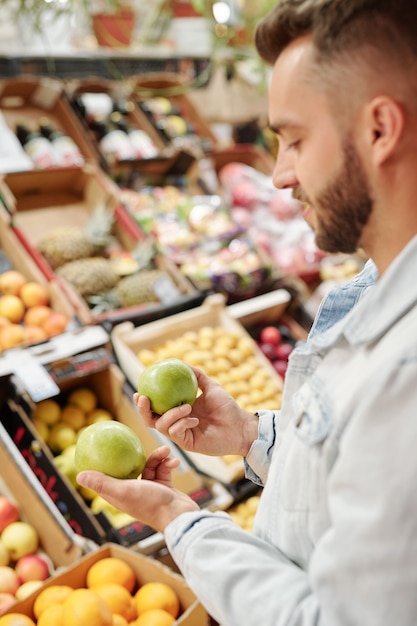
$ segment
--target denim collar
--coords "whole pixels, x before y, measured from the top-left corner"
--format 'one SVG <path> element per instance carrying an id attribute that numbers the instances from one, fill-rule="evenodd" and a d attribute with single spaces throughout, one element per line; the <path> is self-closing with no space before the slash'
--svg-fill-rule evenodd
<path id="1" fill-rule="evenodd" d="M 326 349 L 342 338 L 352 345 L 364 345 L 377 340 L 404 315 L 417 304 L 417 236 L 415 236 L 394 260 L 385 272 L 365 294 L 355 307 L 348 314 L 325 333 L 316 337 L 314 343 L 318 349 Z"/>

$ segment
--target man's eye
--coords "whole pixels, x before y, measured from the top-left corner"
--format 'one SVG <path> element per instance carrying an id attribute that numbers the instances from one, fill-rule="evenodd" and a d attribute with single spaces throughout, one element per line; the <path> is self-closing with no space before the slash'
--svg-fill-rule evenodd
<path id="1" fill-rule="evenodd" d="M 300 143 L 300 140 L 295 140 L 297 141 L 290 142 L 287 147 L 287 150 L 293 150 L 298 148 Z"/>

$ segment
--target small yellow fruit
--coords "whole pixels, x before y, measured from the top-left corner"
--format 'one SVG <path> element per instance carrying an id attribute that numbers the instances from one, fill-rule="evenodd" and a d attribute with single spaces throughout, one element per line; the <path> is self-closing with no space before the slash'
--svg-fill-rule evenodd
<path id="1" fill-rule="evenodd" d="M 108 421 L 113 419 L 113 416 L 110 411 L 102 408 L 97 408 L 87 414 L 86 421 L 86 425 L 90 425 L 102 421 Z"/>
<path id="2" fill-rule="evenodd" d="M 76 389 L 71 392 L 68 398 L 68 403 L 73 404 L 77 406 L 83 410 L 86 414 L 91 412 L 96 408 L 98 400 L 96 395 L 94 391 L 89 388 L 85 387 L 81 387 Z"/>
<path id="3" fill-rule="evenodd" d="M 67 424 L 63 422 L 59 422 L 52 426 L 49 436 L 48 444 L 54 452 L 59 453 L 66 449 L 66 448 L 75 444 L 77 440 L 77 436 L 76 431 L 72 427 Z"/>
<path id="4" fill-rule="evenodd" d="M 61 408 L 59 404 L 55 400 L 51 399 L 47 399 L 40 402 L 36 405 L 33 417 L 35 420 L 37 419 L 44 423 L 48 425 L 54 424 L 60 420 L 61 412 Z"/>
<path id="5" fill-rule="evenodd" d="M 61 421 L 71 426 L 75 431 L 79 431 L 82 427 L 86 425 L 86 417 L 84 411 L 78 406 L 69 404 L 63 407 L 61 415 Z"/>

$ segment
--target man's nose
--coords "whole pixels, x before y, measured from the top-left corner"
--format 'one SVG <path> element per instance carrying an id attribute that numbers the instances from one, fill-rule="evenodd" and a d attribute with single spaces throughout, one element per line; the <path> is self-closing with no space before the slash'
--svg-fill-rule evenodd
<path id="1" fill-rule="evenodd" d="M 279 189 L 290 188 L 295 188 L 298 184 L 298 180 L 295 174 L 294 169 L 292 165 L 292 160 L 283 153 L 278 150 L 278 152 L 272 178 L 274 186 Z"/>

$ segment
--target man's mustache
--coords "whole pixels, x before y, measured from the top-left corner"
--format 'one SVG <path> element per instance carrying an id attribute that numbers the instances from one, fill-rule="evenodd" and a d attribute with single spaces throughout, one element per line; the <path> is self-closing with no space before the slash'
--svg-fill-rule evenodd
<path id="1" fill-rule="evenodd" d="M 294 199 L 304 204 L 310 204 L 309 198 L 308 197 L 300 186 L 292 190 L 292 195 Z"/>

